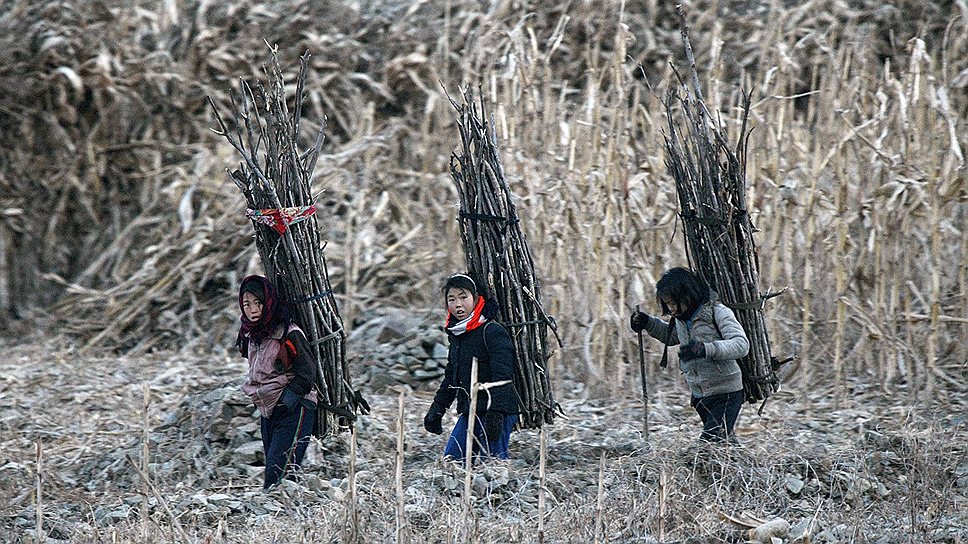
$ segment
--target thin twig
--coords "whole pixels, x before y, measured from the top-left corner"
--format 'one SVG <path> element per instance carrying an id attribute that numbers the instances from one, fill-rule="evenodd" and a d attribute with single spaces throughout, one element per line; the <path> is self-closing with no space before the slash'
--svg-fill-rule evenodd
<path id="1" fill-rule="evenodd" d="M 143 482 L 145 482 L 155 498 L 165 511 L 171 520 L 172 526 L 182 542 L 190 542 L 189 537 L 182 527 L 178 519 L 169 506 L 167 502 L 147 475 L 130 456 L 129 454 L 125 454 L 125 458 L 134 469 Z"/>

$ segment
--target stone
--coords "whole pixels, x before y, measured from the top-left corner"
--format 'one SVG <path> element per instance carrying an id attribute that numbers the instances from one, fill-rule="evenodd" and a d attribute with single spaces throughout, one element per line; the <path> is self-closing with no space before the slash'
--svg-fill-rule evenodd
<path id="1" fill-rule="evenodd" d="M 265 463 L 262 441 L 251 441 L 238 447 L 233 450 L 233 457 L 236 462 L 248 465 L 255 465 Z"/>
<path id="2" fill-rule="evenodd" d="M 814 520 L 812 516 L 804 518 L 792 525 L 789 531 L 790 544 L 810 544 L 811 540 L 811 536 L 814 529 Z"/>
<path id="3" fill-rule="evenodd" d="M 393 320 L 387 319 L 382 322 L 375 337 L 375 342 L 383 344 L 394 343 L 404 339 L 408 334 L 409 327 Z"/>
<path id="4" fill-rule="evenodd" d="M 786 488 L 791 494 L 795 495 L 799 495 L 805 487 L 805 484 L 803 480 L 799 478 L 792 475 L 787 475 L 784 483 Z"/>
<path id="5" fill-rule="evenodd" d="M 444 372 L 440 369 L 434 370 L 418 369 L 413 372 L 413 377 L 418 380 L 425 381 L 434 379 L 443 376 Z"/>
<path id="6" fill-rule="evenodd" d="M 326 496 L 333 487 L 330 481 L 322 479 L 316 474 L 309 473 L 302 476 L 302 482 L 305 487 L 320 496 Z"/>
<path id="7" fill-rule="evenodd" d="M 489 466 L 484 469 L 483 474 L 490 482 L 492 488 L 498 486 L 503 486 L 508 484 L 510 480 L 510 474 L 508 468 L 503 466 Z"/>
<path id="8" fill-rule="evenodd" d="M 787 537 L 790 531 L 790 525 L 784 518 L 775 518 L 749 531 L 748 538 L 751 541 L 766 544 L 772 544 L 774 539 L 781 539 Z"/>
<path id="9" fill-rule="evenodd" d="M 414 346 L 416 347 L 411 347 L 407 350 L 407 354 L 417 359 L 422 359 L 427 357 L 427 353 L 422 346 Z"/>
<path id="10" fill-rule="evenodd" d="M 809 495 L 813 495 L 818 494 L 821 488 L 821 484 L 819 480 L 815 478 L 811 478 L 805 485 L 805 494 Z"/>
<path id="11" fill-rule="evenodd" d="M 129 509 L 126 507 L 111 509 L 104 507 L 100 507 L 95 510 L 95 518 L 98 523 L 103 526 L 109 526 L 124 520 L 128 519 L 129 513 Z"/>
<path id="12" fill-rule="evenodd" d="M 239 466 L 222 466 L 215 468 L 215 474 L 220 478 L 226 480 L 236 480 L 247 478 L 247 472 Z"/>
<path id="13" fill-rule="evenodd" d="M 287 479 L 283 479 L 273 488 L 272 493 L 280 496 L 292 502 L 301 503 L 305 503 L 316 499 L 317 495 L 299 482 Z"/>
<path id="14" fill-rule="evenodd" d="M 251 417 L 251 414 L 242 414 L 233 418 L 230 422 L 230 426 L 235 429 L 246 432 L 253 432 L 259 428 L 259 422 Z"/>
<path id="15" fill-rule="evenodd" d="M 387 388 L 398 384 L 399 380 L 392 374 L 386 370 L 375 368 L 369 373 L 369 388 L 375 392 L 382 392 Z"/>
<path id="16" fill-rule="evenodd" d="M 439 343 L 433 345 L 431 353 L 432 357 L 436 359 L 448 359 L 448 347 Z"/>
<path id="17" fill-rule="evenodd" d="M 423 368 L 423 362 L 422 360 L 412 356 L 403 356 L 401 359 L 402 364 L 404 365 L 408 372 L 412 372 Z"/>
<path id="18" fill-rule="evenodd" d="M 228 405 L 241 407 L 244 409 L 248 407 L 251 403 L 251 399 L 246 394 L 242 392 L 241 388 L 237 386 L 232 386 L 230 387 L 223 388 L 224 394 L 221 399 L 224 403 Z"/>
<path id="19" fill-rule="evenodd" d="M 487 478 L 481 474 L 477 474 L 473 476 L 472 484 L 472 488 L 475 494 L 479 497 L 481 497 L 485 495 L 489 488 Z"/>
<path id="20" fill-rule="evenodd" d="M 284 509 L 270 494 L 258 492 L 260 493 L 254 493 L 248 497 L 244 504 L 249 511 L 257 515 L 277 513 Z"/>
<path id="21" fill-rule="evenodd" d="M 852 477 L 850 481 L 848 495 L 854 499 L 858 499 L 871 490 L 875 486 L 867 478 L 861 477 Z"/>
<path id="22" fill-rule="evenodd" d="M 229 506 L 233 503 L 238 503 L 238 501 L 233 497 L 229 495 L 217 493 L 218 494 L 209 495 L 206 500 L 211 504 L 218 506 Z"/>

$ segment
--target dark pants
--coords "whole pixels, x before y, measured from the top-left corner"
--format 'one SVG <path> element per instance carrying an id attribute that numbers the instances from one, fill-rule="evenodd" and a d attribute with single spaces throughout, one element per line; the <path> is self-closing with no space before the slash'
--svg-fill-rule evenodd
<path id="1" fill-rule="evenodd" d="M 699 415 L 703 423 L 703 429 L 700 439 L 710 441 L 734 440 L 734 427 L 745 397 L 743 390 L 737 392 L 707 396 L 702 398 L 693 396 L 691 403 Z"/>
<path id="2" fill-rule="evenodd" d="M 487 455 L 507 460 L 509 453 L 509 437 L 517 421 L 517 414 L 506 415 L 501 436 L 496 440 L 488 441 L 483 429 L 483 419 L 477 416 L 478 424 L 474 426 L 474 438 L 473 451 L 475 455 L 480 454 L 480 445 L 486 445 Z M 465 458 L 467 431 L 467 416 L 461 414 L 449 438 L 443 456 L 461 460 Z"/>
<path id="3" fill-rule="evenodd" d="M 266 459 L 265 467 L 264 490 L 277 483 L 301 464 L 310 440 L 314 425 L 316 413 L 316 409 L 308 409 L 301 404 L 296 410 L 291 410 L 281 403 L 272 410 L 271 418 L 261 417 L 261 428 L 263 445 Z"/>

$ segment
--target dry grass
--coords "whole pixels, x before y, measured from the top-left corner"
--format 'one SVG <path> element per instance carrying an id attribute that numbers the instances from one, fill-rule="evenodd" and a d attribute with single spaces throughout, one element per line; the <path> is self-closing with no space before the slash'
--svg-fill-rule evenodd
<path id="1" fill-rule="evenodd" d="M 355 453 L 348 433 L 314 445 L 307 464 L 306 486 L 289 485 L 263 496 L 260 473 L 235 463 L 221 436 L 233 430 L 218 404 L 202 400 L 223 386 L 236 385 L 245 363 L 239 358 L 159 357 L 83 358 L 4 343 L 5 360 L 0 365 L 0 430 L 9 438 L 0 445 L 0 493 L 9 498 L 0 509 L 0 527 L 7 542 L 31 542 L 38 518 L 50 537 L 73 542 L 367 542 L 397 542 L 398 526 L 411 542 L 462 542 L 467 534 L 481 542 L 537 542 L 540 469 L 538 430 L 512 434 L 512 460 L 475 467 L 472 497 L 475 524 L 463 525 L 464 470 L 461 465 L 439 461 L 443 438 L 424 433 L 419 422 L 430 401 L 430 390 L 371 396 L 373 415 L 359 420 Z M 860 394 L 840 408 L 832 405 L 830 391 L 777 401 L 762 419 L 744 411 L 738 429 L 743 449 L 697 448 L 698 421 L 669 376 L 662 376 L 653 404 L 651 443 L 641 440 L 635 395 L 601 401 L 586 398 L 589 391 L 577 382 L 558 383 L 569 418 L 547 427 L 545 542 L 655 542 L 661 533 L 661 542 L 741 542 L 744 531 L 721 516 L 783 518 L 800 531 L 809 527 L 812 542 L 953 542 L 968 524 L 965 507 L 968 459 L 965 422 L 948 410 L 964 413 L 965 401 L 907 404 L 873 392 Z M 312 481 L 338 479 L 329 494 L 314 494 Z M 97 386 L 91 385 L 91 368 L 102 368 Z M 42 463 L 33 458 L 37 442 L 43 445 Z M 40 485 L 42 510 L 35 509 L 36 485 Z M 396 459 L 400 437 L 403 441 L 402 463 Z M 397 423 L 402 401 L 404 425 Z"/>

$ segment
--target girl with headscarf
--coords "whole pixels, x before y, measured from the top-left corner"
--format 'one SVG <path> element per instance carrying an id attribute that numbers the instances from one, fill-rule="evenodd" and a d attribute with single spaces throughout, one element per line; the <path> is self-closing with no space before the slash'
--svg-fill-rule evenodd
<path id="1" fill-rule="evenodd" d="M 305 334 L 291 319 L 288 307 L 278 296 L 273 285 L 264 276 L 252 275 L 242 281 L 239 293 L 241 324 L 237 340 L 237 346 L 242 356 L 248 359 L 249 371 L 241 390 L 252 399 L 260 414 L 261 431 L 265 457 L 264 490 L 295 472 L 302 462 L 315 422 L 317 397 L 315 386 L 317 375 L 317 365 L 312 356 Z"/>
<path id="2" fill-rule="evenodd" d="M 444 457 L 464 460 L 465 454 L 470 398 L 472 362 L 475 357 L 478 361 L 478 383 L 507 382 L 502 385 L 480 390 L 477 400 L 476 421 L 472 426 L 475 439 L 473 453 L 507 459 L 510 434 L 517 422 L 518 406 L 517 397 L 512 384 L 515 368 L 514 348 L 510 336 L 504 327 L 492 319 L 499 313 L 496 301 L 486 300 L 476 282 L 466 274 L 456 274 L 449 277 L 443 288 L 447 312 L 445 327 L 449 341 L 448 362 L 443 379 L 424 421 L 425 430 L 434 434 L 442 434 L 442 419 L 456 398 L 459 417 L 445 448 Z"/>

